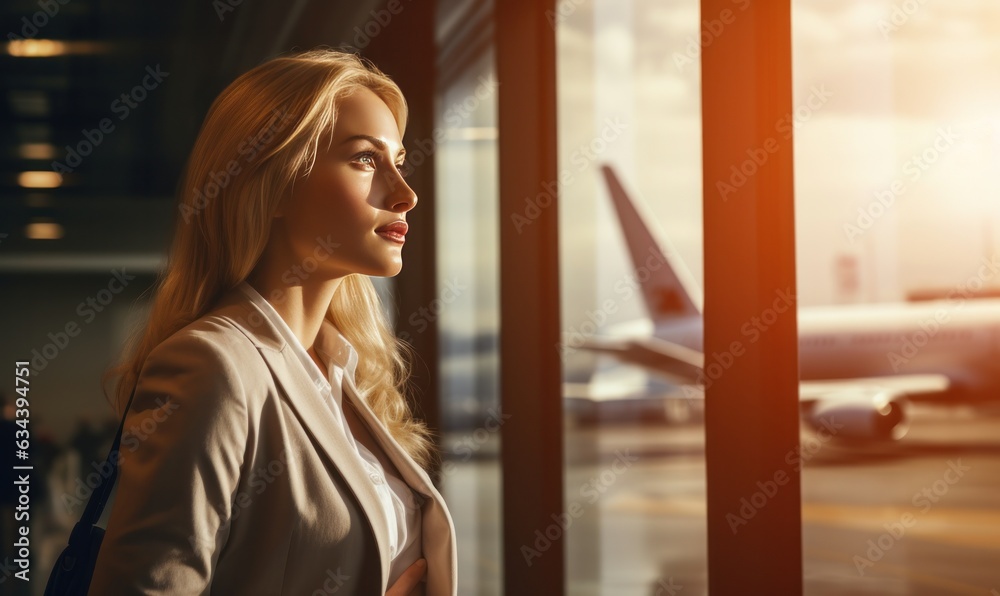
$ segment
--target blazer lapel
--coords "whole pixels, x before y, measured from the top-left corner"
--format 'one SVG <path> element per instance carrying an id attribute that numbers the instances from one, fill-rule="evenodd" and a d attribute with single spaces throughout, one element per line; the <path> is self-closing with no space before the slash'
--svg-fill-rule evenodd
<path id="1" fill-rule="evenodd" d="M 341 474 L 370 522 L 381 560 L 382 590 L 387 589 L 390 561 L 389 531 L 388 522 L 377 492 L 357 453 L 344 434 L 344 429 L 338 426 L 325 399 L 279 331 L 253 302 L 237 289 L 237 294 L 228 294 L 221 302 L 232 306 L 221 306 L 217 314 L 227 317 L 243 331 L 259 349 L 275 380 L 282 388 L 284 396 L 319 449 Z"/>
<path id="2" fill-rule="evenodd" d="M 388 429 L 363 398 L 358 396 L 362 394 L 351 378 L 345 374 L 344 393 L 360 413 L 361 417 L 371 430 L 373 435 L 401 474 L 406 482 L 426 499 L 440 496 L 426 472 L 410 456 L 392 437 Z"/>
<path id="3" fill-rule="evenodd" d="M 453 595 L 457 562 L 457 548 L 452 538 L 455 534 L 453 522 L 444 505 L 444 500 L 424 469 L 392 438 L 387 428 L 363 399 L 360 392 L 349 375 L 345 375 L 344 393 L 356 408 L 378 442 L 408 484 L 424 498 L 421 536 L 423 555 L 428 560 L 427 595 Z"/>

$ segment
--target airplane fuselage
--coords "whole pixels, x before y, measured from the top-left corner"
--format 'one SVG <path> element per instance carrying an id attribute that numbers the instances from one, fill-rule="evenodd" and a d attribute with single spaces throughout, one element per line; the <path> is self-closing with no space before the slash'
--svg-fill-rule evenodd
<path id="1" fill-rule="evenodd" d="M 1000 299 L 989 298 L 966 300 L 958 298 L 953 300 L 800 308 L 798 314 L 800 378 L 804 381 L 872 377 L 928 373 L 943 374 L 952 379 L 955 397 L 974 401 L 1000 399 Z M 660 321 L 654 332 L 657 336 L 703 352 L 703 329 L 701 316 Z M 734 340 L 750 344 L 769 331 L 765 322 L 748 321 L 734 336 Z M 710 362 L 714 355 L 705 353 L 706 362 Z"/>

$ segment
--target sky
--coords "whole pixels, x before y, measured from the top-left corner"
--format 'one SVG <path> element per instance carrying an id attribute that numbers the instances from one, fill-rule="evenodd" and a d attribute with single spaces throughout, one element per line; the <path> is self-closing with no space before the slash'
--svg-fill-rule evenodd
<path id="1" fill-rule="evenodd" d="M 795 149 L 796 237 L 800 305 L 882 302 L 904 299 L 908 291 L 955 288 L 976 274 L 981 260 L 999 250 L 1000 191 L 1000 81 L 1000 3 L 972 1 L 793 0 L 793 107 L 796 111 Z M 615 217 L 598 176 L 600 162 L 612 163 L 635 196 L 643 202 L 700 284 L 702 279 L 699 23 L 699 3 L 691 0 L 598 0 L 564 3 L 564 15 L 557 25 L 560 170 L 572 179 L 561 187 L 562 280 L 565 328 L 580 324 L 584 312 L 611 296 L 620 302 L 612 320 L 625 320 L 645 314 L 638 298 L 623 300 L 613 289 L 630 267 Z M 816 110 L 804 107 L 818 89 L 827 97 Z M 733 1 L 737 19 L 742 1 Z"/>

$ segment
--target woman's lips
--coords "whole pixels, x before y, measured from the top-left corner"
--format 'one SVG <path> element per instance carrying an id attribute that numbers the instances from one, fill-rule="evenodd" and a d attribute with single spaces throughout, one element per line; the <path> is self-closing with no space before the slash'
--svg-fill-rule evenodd
<path id="1" fill-rule="evenodd" d="M 401 244 L 405 242 L 405 234 L 407 231 L 408 227 L 405 222 L 398 221 L 379 228 L 375 230 L 377 234 L 391 241 Z"/>

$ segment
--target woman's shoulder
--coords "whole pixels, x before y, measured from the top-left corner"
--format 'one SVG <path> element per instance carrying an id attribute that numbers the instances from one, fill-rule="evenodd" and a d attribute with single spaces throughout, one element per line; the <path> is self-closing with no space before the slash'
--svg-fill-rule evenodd
<path id="1" fill-rule="evenodd" d="M 212 311 L 192 321 L 165 338 L 151 350 L 144 365 L 144 371 L 155 373 L 159 371 L 184 371 L 196 377 L 208 380 L 214 380 L 214 384 L 239 382 L 239 384 L 255 383 L 255 375 L 269 376 L 268 368 L 255 344 L 237 324 L 229 318 L 217 312 Z"/>
<path id="2" fill-rule="evenodd" d="M 250 353 L 261 346 L 261 336 L 268 335 L 263 328 L 263 322 L 247 299 L 235 288 L 222 294 L 216 302 L 202 315 L 179 329 L 166 340 L 181 341 L 192 338 L 197 341 L 202 341 L 226 350 Z"/>
<path id="3" fill-rule="evenodd" d="M 277 328 L 269 321 L 269 317 L 254 304 L 252 299 L 237 286 L 223 293 L 206 313 L 188 325 L 192 331 L 213 336 L 216 340 L 234 342 L 244 347 L 251 346 L 257 349 L 279 351 L 285 347 L 285 342 Z"/>
<path id="4" fill-rule="evenodd" d="M 200 346 L 202 350 L 218 352 L 222 355 L 235 355 L 255 351 L 255 347 L 246 336 L 231 320 L 214 313 L 208 313 L 192 321 L 176 331 L 162 341 L 157 347 L 168 347 L 182 344 L 188 347 Z"/>
<path id="5" fill-rule="evenodd" d="M 252 307 L 229 291 L 205 313 L 181 327 L 156 344 L 148 354 L 139 374 L 140 383 L 154 387 L 159 385 L 172 386 L 184 392 L 226 395 L 252 408 L 266 401 L 272 375 L 260 349 L 267 345 L 266 333 L 255 332 L 252 316 L 247 323 L 247 316 L 252 314 Z"/>

